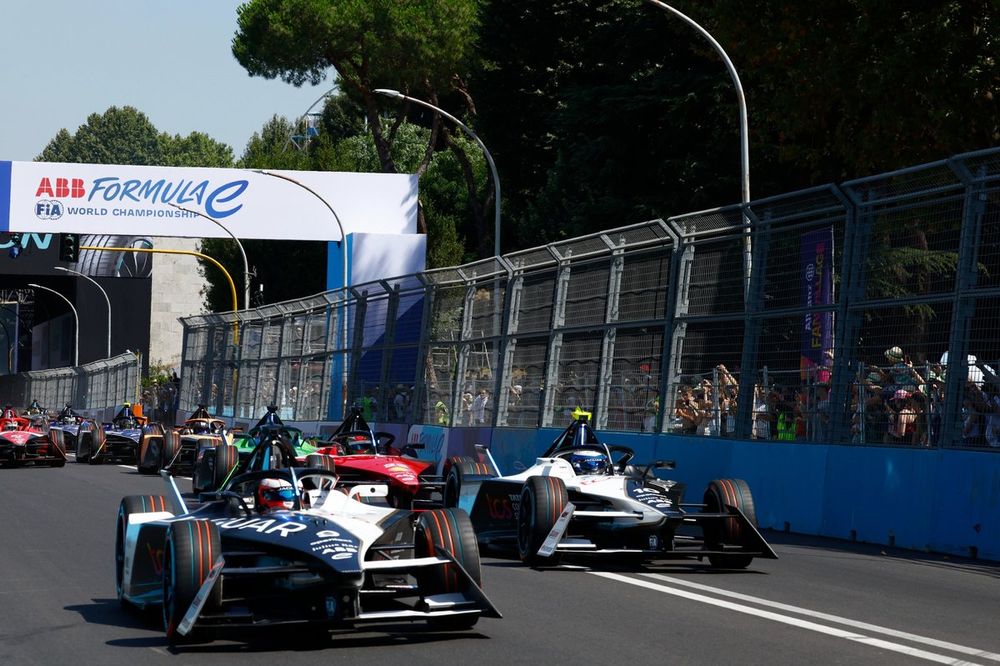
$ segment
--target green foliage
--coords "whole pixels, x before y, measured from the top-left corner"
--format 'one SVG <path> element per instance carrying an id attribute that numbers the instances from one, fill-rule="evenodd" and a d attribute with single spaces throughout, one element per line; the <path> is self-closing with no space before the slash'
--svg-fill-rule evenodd
<path id="1" fill-rule="evenodd" d="M 49 142 L 37 159 L 41 161 L 56 161 L 74 163 L 216 167 L 232 167 L 233 158 L 231 148 L 199 132 L 194 132 L 186 137 L 159 132 L 143 113 L 130 106 L 119 108 L 112 105 L 102 114 L 94 113 L 72 134 L 64 128 Z"/>

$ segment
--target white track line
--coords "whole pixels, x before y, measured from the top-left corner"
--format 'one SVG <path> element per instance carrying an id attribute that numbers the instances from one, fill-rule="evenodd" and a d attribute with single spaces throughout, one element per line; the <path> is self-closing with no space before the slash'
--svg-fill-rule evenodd
<path id="1" fill-rule="evenodd" d="M 893 637 L 965 654 L 993 661 L 1000 661 L 1000 654 L 990 652 L 897 630 L 791 605 L 776 602 L 761 598 L 712 587 L 656 573 L 647 573 L 642 575 L 673 584 L 683 586 L 764 606 L 811 617 Z"/>
<path id="2" fill-rule="evenodd" d="M 620 582 L 743 613 L 863 644 L 939 663 L 956 666 L 976 663 L 911 647 L 905 645 L 842 630 L 817 623 L 698 594 L 644 580 L 607 572 L 588 572 L 593 575 Z"/>

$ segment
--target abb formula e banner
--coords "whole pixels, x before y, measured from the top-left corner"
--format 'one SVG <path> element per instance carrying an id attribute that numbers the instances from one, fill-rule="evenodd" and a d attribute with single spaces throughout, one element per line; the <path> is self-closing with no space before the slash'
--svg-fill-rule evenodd
<path id="1" fill-rule="evenodd" d="M 345 233 L 415 234 L 417 207 L 417 175 L 295 171 L 272 171 L 273 175 L 242 169 L 136 166 L 0 161 L 0 231 L 46 233 L 73 232 L 87 234 L 212 238 L 227 238 L 229 234 L 203 215 L 216 220 L 241 239 L 315 240 L 340 241 L 342 234 L 337 217 Z"/>

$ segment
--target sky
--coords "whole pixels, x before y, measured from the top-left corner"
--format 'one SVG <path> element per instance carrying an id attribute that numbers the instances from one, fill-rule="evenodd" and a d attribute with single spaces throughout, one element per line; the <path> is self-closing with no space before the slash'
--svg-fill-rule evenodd
<path id="1" fill-rule="evenodd" d="M 184 135 L 198 131 L 229 145 L 238 159 L 251 136 L 275 114 L 295 120 L 334 85 L 331 77 L 314 87 L 307 84 L 298 88 L 280 81 L 249 76 L 231 54 L 231 41 L 236 31 L 239 0 L 1 0 L 0 5 L 0 123 L 0 160 L 29 161 L 35 159 L 61 128 L 74 133 L 92 113 L 103 114 L 110 106 L 133 106 L 145 114 L 159 131 Z"/>

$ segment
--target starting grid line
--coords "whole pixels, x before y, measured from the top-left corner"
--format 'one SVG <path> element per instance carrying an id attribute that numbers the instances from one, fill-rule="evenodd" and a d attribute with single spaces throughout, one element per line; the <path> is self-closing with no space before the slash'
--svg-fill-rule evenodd
<path id="1" fill-rule="evenodd" d="M 851 641 L 872 647 L 883 649 L 934 662 L 956 666 L 980 663 L 965 660 L 858 633 L 779 613 L 708 596 L 651 581 L 613 573 L 590 571 L 592 575 L 699 602 Z M 1000 661 L 1000 654 L 921 636 L 777 602 L 725 590 L 666 576 L 661 574 L 649 573 L 642 576 L 664 582 L 787 612 L 909 641 L 990 661 Z"/>

